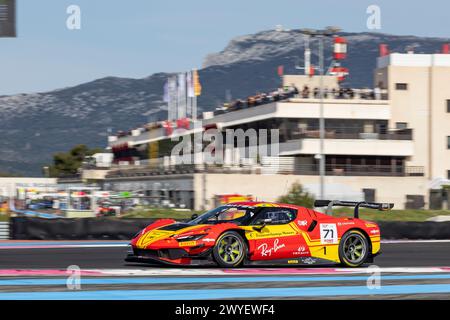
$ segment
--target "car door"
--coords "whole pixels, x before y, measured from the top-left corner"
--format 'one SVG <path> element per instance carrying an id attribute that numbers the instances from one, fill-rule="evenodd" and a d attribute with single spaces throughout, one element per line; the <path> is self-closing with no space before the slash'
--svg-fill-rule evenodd
<path id="1" fill-rule="evenodd" d="M 268 260 L 287 259 L 296 257 L 292 252 L 298 251 L 299 237 L 299 230 L 293 224 L 297 214 L 297 210 L 289 208 L 274 207 L 270 208 L 263 208 L 256 216 L 250 224 L 246 234 L 247 238 L 251 244 L 251 253 L 250 260 Z"/>

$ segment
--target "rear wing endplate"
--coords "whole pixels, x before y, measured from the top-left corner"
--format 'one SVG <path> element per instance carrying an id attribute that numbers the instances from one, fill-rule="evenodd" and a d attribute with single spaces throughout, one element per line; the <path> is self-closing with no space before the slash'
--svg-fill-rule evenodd
<path id="1" fill-rule="evenodd" d="M 361 207 L 379 210 L 382 211 L 386 211 L 390 210 L 394 207 L 394 203 L 377 203 L 361 201 L 361 202 L 348 201 L 332 200 L 317 200 L 313 203 L 315 207 L 327 207 L 327 214 L 331 215 L 332 211 L 332 207 L 335 206 L 354 207 L 354 217 L 359 219 L 359 208 Z"/>

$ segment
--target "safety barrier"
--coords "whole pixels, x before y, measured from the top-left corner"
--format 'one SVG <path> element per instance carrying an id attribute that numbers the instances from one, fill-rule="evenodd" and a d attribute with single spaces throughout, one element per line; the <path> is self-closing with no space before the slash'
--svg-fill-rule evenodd
<path id="1" fill-rule="evenodd" d="M 393 222 L 383 221 L 378 223 L 381 231 L 381 235 L 382 239 L 403 239 L 418 240 L 423 239 L 430 240 L 428 239 L 439 240 L 450 239 L 450 222 Z"/>
<path id="2" fill-rule="evenodd" d="M 107 218 L 65 218 L 47 219 L 31 217 L 13 217 L 11 220 L 10 228 L 11 239 L 20 240 L 128 240 L 137 232 L 152 223 L 156 219 L 129 219 Z"/>
<path id="3" fill-rule="evenodd" d="M 8 240 L 10 235 L 9 230 L 10 232 L 9 223 L 10 222 L 0 222 L 0 240 Z"/>
<path id="4" fill-rule="evenodd" d="M 156 219 L 130 219 L 108 218 L 52 219 L 46 219 L 30 217 L 15 217 L 11 218 L 10 231 L 10 238 L 20 240 L 128 240 L 137 232 L 153 222 Z M 400 222 L 382 221 L 377 223 L 380 225 L 382 239 L 450 239 L 450 222 Z"/>

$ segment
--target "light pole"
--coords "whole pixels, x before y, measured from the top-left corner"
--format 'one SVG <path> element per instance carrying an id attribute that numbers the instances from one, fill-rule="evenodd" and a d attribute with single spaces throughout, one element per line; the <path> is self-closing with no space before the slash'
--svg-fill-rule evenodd
<path id="1" fill-rule="evenodd" d="M 341 30 L 340 28 L 336 27 L 327 27 L 323 30 L 302 29 L 301 32 L 312 37 L 317 37 L 319 41 L 319 75 L 320 73 L 319 90 L 320 103 L 319 120 L 320 143 L 319 150 L 319 163 L 320 185 L 320 198 L 324 200 L 325 194 L 325 186 L 324 182 L 326 173 L 325 166 L 324 142 L 325 136 L 324 101 L 323 91 L 324 81 L 323 77 L 324 75 L 324 37 L 331 37 Z"/>

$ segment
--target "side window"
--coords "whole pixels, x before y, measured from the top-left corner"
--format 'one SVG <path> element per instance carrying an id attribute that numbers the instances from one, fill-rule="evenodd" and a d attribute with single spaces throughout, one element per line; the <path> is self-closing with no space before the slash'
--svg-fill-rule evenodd
<path id="1" fill-rule="evenodd" d="M 217 216 L 213 216 L 207 221 L 231 221 L 239 219 L 245 217 L 246 213 L 246 210 L 238 208 L 232 207 L 222 212 Z"/>
<path id="2" fill-rule="evenodd" d="M 266 208 L 260 212 L 252 224 L 255 225 L 260 225 L 265 223 L 268 225 L 273 225 L 286 224 L 292 221 L 296 218 L 296 211 L 292 209 L 286 208 Z M 267 222 L 268 219 L 271 222 Z"/>

